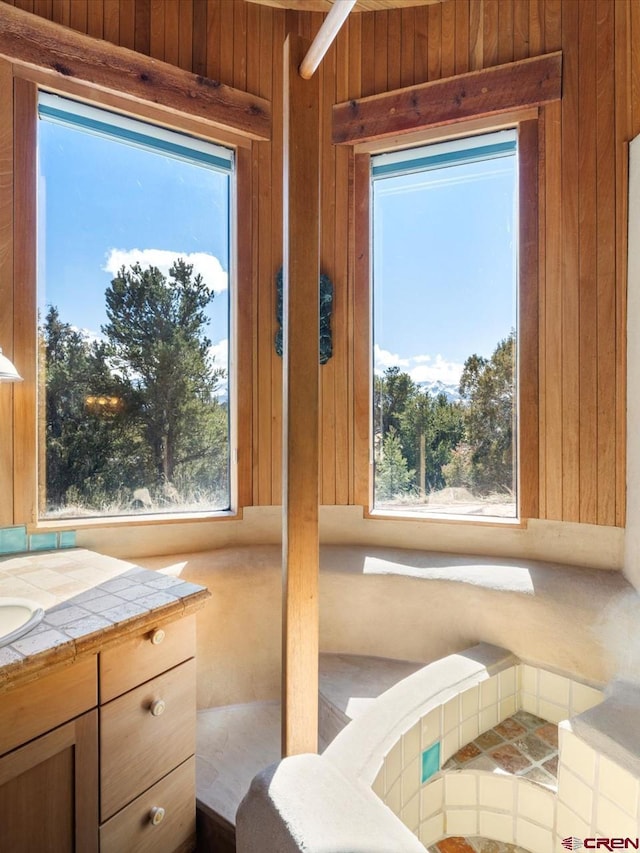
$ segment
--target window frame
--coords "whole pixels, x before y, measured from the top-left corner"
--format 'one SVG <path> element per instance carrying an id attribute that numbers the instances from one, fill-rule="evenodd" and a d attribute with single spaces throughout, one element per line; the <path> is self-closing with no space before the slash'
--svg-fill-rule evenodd
<path id="1" fill-rule="evenodd" d="M 539 365 L 538 361 L 539 311 L 538 184 L 539 144 L 538 109 L 529 107 L 496 117 L 473 119 L 455 122 L 444 127 L 426 128 L 389 140 L 366 142 L 354 146 L 354 228 L 355 253 L 354 276 L 354 389 L 356 420 L 354 431 L 354 481 L 355 503 L 363 505 L 365 518 L 415 520 L 433 523 L 458 523 L 522 527 L 527 519 L 539 517 Z M 519 204 L 517 408 L 517 502 L 515 518 L 501 519 L 494 517 L 429 514 L 403 509 L 396 511 L 376 510 L 374 506 L 373 411 L 372 235 L 370 185 L 371 155 L 481 134 L 501 129 L 516 129 L 518 136 L 518 182 Z"/>
<path id="2" fill-rule="evenodd" d="M 205 509 L 195 514 L 208 516 L 235 515 L 237 504 L 237 466 L 234 462 L 233 450 L 237 451 L 237 424 L 235 399 L 236 383 L 234 360 L 231 356 L 235 349 L 235 322 L 237 310 L 235 265 L 237 254 L 232 223 L 237 220 L 236 201 L 236 149 L 228 145 L 223 148 L 231 153 L 231 160 L 227 174 L 230 181 L 228 199 L 229 263 L 227 327 L 228 331 L 228 406 L 227 410 L 229 506 L 223 509 Z M 43 526 L 49 523 L 120 519 L 137 519 L 149 516 L 160 519 L 170 515 L 183 516 L 194 515 L 193 511 L 172 510 L 143 513 L 124 512 L 119 515 L 97 515 L 58 517 L 45 513 L 47 483 L 46 478 L 46 371 L 41 358 L 36 369 L 38 392 L 37 435 L 38 525 Z M 36 90 L 36 137 L 38 138 L 40 122 L 51 121 L 60 123 L 60 119 L 49 119 L 50 110 L 61 111 L 63 115 L 80 117 L 78 121 L 63 118 L 61 124 L 88 133 L 91 122 L 100 121 L 109 129 L 102 135 L 115 144 L 126 145 L 125 138 L 119 132 L 118 117 L 132 120 L 132 116 L 67 97 L 61 102 L 49 101 L 46 96 L 53 95 L 51 89 L 38 86 Z M 183 132 L 136 117 L 134 125 L 124 123 L 124 134 L 145 134 L 149 141 L 135 142 L 138 146 L 158 154 L 165 148 L 178 145 Z M 215 157 L 216 153 L 197 146 L 191 148 L 185 140 L 183 152 L 179 155 L 195 164 L 206 161 L 203 156 Z M 212 141 L 190 136 L 188 138 L 216 148 L 221 152 L 223 147 Z M 42 237 L 36 227 L 36 264 Z M 36 298 L 45 294 L 39 294 L 41 282 L 36 281 Z M 82 106 L 98 112 L 88 114 L 82 111 Z"/>
<path id="3" fill-rule="evenodd" d="M 24 381 L 5 388 L 0 397 L 0 414 L 9 436 L 0 449 L 0 476 L 6 485 L 0 497 L 0 524 L 26 524 L 30 530 L 75 529 L 238 519 L 252 498 L 252 322 L 253 286 L 250 254 L 236 251 L 240 241 L 251 242 L 252 226 L 251 178 L 252 172 L 252 140 L 269 138 L 264 127 L 271 122 L 269 103 L 222 85 L 219 100 L 232 102 L 236 109 L 237 132 L 211 122 L 190 90 L 200 84 L 200 77 L 140 55 L 140 78 L 125 80 L 115 67 L 127 59 L 130 52 L 38 20 L 32 35 L 16 47 L 16 56 L 0 49 L 0 157 L 9 190 L 0 204 L 0 297 L 3 307 L 0 319 L 0 334 L 5 353 L 18 362 Z M 37 102 L 39 89 L 66 97 L 234 149 L 235 163 L 230 231 L 230 321 L 229 372 L 234 374 L 229 402 L 231 427 L 230 458 L 231 506 L 230 510 L 50 520 L 38 518 L 41 500 L 38 470 L 43 460 L 44 448 L 38 445 L 37 411 L 43 388 L 37 389 L 37 286 L 36 233 L 37 175 Z M 31 53 L 38 31 L 52 29 L 72 46 L 82 77 L 66 69 L 59 71 L 51 56 L 37 54 L 37 63 Z M 168 84 L 166 100 L 152 88 L 141 96 L 138 83 L 166 73 Z M 214 97 L 205 85 L 202 98 L 206 101 Z M 104 70 L 105 54 L 115 63 Z M 171 88 L 175 80 L 184 83 L 180 91 Z M 55 55 L 55 48 L 49 40 L 49 51 Z"/>

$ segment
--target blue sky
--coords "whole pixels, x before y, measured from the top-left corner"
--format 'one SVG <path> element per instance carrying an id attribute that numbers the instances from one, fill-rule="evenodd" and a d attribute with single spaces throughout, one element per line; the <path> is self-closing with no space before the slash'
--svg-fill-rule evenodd
<path id="1" fill-rule="evenodd" d="M 375 366 L 378 372 L 395 363 L 418 381 L 439 380 L 456 385 L 465 359 L 473 353 L 488 357 L 516 323 L 515 291 L 516 257 L 513 230 L 517 176 L 515 155 L 502 158 L 379 179 L 374 182 L 373 219 L 374 320 Z"/>
<path id="2" fill-rule="evenodd" d="M 227 366 L 229 242 L 228 225 L 228 176 L 215 170 L 43 120 L 39 124 L 39 289 L 41 314 L 49 304 L 57 305 L 62 320 L 97 335 L 105 320 L 105 291 L 120 265 L 139 260 L 145 267 L 152 263 L 165 271 L 177 255 L 186 258 L 217 293 L 210 308 L 211 323 L 206 332 L 214 344 L 217 365 Z"/>
<path id="3" fill-rule="evenodd" d="M 217 365 L 227 367 L 229 242 L 228 225 L 228 177 L 215 170 L 43 120 L 39 122 L 39 255 L 40 311 L 48 304 L 56 304 L 63 320 L 97 335 L 106 319 L 104 293 L 119 267 L 137 261 L 158 266 L 165 271 L 176 256 L 186 257 L 216 292 L 208 331 Z M 512 156 L 376 180 L 373 200 L 374 360 L 377 372 L 395 363 L 418 381 L 440 380 L 457 386 L 464 360 L 474 352 L 487 357 L 515 324 L 515 247 L 513 231 L 516 184 L 516 156 Z"/>

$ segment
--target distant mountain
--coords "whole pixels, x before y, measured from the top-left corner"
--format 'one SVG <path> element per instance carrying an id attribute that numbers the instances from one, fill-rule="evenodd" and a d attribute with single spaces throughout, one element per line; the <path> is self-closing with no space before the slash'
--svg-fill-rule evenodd
<path id="1" fill-rule="evenodd" d="M 439 380 L 434 380 L 432 381 L 425 381 L 417 383 L 420 388 L 427 391 L 433 396 L 443 393 L 449 402 L 460 402 L 461 398 L 458 390 L 458 386 L 453 384 L 446 384 Z"/>

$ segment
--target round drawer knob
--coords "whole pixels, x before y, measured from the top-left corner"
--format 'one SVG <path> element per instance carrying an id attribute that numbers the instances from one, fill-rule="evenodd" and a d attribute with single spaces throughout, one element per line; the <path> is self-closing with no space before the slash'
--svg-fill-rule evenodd
<path id="1" fill-rule="evenodd" d="M 162 715 L 166 708 L 166 702 L 162 699 L 158 699 L 153 701 L 150 707 L 150 712 L 153 716 L 157 717 Z"/>
<path id="2" fill-rule="evenodd" d="M 165 638 L 165 631 L 161 629 L 155 629 L 151 634 L 150 639 L 152 644 L 157 645 L 161 644 Z"/>
<path id="3" fill-rule="evenodd" d="M 165 817 L 165 809 L 161 807 L 154 807 L 150 810 L 149 817 L 150 823 L 154 826 L 161 824 Z"/>

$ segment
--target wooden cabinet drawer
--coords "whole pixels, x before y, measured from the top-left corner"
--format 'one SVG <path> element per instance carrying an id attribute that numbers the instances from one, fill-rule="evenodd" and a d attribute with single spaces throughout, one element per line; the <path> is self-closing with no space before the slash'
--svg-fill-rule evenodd
<path id="1" fill-rule="evenodd" d="M 103 704 L 161 673 L 194 656 L 195 652 L 195 616 L 190 616 L 146 630 L 129 640 L 100 654 L 100 700 Z"/>
<path id="2" fill-rule="evenodd" d="M 195 663 L 192 659 L 157 677 L 100 708 L 101 802 L 101 821 L 105 820 L 195 752 L 195 722 L 196 716 Z"/>
<path id="3" fill-rule="evenodd" d="M 96 655 L 78 660 L 73 664 L 0 696 L 0 755 L 50 730 L 96 706 L 97 700 Z"/>
<path id="4" fill-rule="evenodd" d="M 140 853 L 174 853 L 174 851 L 191 849 L 189 842 L 195 840 L 195 758 L 191 757 L 100 827 L 100 853 L 123 853 L 128 850 Z M 164 809 L 162 820 L 154 825 L 153 821 L 154 809 Z"/>

